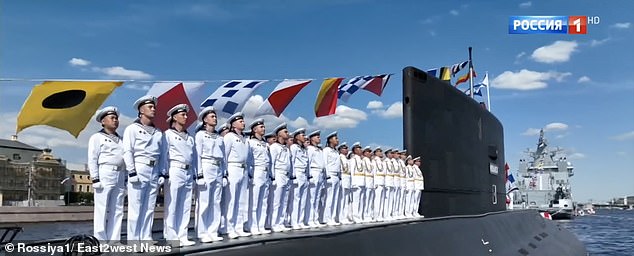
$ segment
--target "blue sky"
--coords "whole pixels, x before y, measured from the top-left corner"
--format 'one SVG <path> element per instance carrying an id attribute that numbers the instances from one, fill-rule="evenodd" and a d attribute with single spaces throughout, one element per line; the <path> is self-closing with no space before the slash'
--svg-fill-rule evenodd
<path id="1" fill-rule="evenodd" d="M 411 64 L 424 70 L 467 60 L 467 46 L 474 47 L 474 65 L 480 79 L 487 70 L 492 82 L 492 112 L 501 120 L 505 129 L 506 159 L 514 170 L 523 150 L 536 147 L 537 129 L 544 128 L 551 144 L 565 148 L 576 169 L 572 191 L 577 201 L 602 201 L 613 197 L 634 194 L 634 76 L 632 72 L 634 29 L 631 12 L 634 8 L 633 1 L 480 1 L 476 3 L 453 1 L 444 2 L 347 0 L 312 1 L 14 1 L 2 0 L 0 11 L 0 77 L 32 79 L 105 79 L 213 81 L 206 88 L 208 96 L 225 79 L 262 79 L 309 78 L 316 79 L 301 92 L 284 113 L 285 119 L 295 126 L 303 125 L 328 131 L 339 129 L 343 141 L 402 147 L 402 118 L 399 114 L 401 95 L 401 69 Z M 328 77 L 347 77 L 382 73 L 395 73 L 381 98 L 364 91 L 356 93 L 347 103 L 341 102 L 336 116 L 314 121 L 313 104 L 322 79 Z M 587 35 L 508 35 L 508 18 L 515 15 L 591 15 L 600 17 L 600 24 L 589 26 Z M 85 162 L 85 146 L 88 136 L 98 128 L 92 121 L 78 139 L 52 128 L 32 127 L 20 133 L 20 140 L 40 147 L 51 146 L 57 155 L 74 164 Z M 31 81 L 0 82 L 0 117 L 7 121 L 0 128 L 0 136 L 7 138 L 14 133 L 17 113 L 35 82 Z M 127 123 L 135 113 L 130 104 L 144 94 L 152 83 L 130 82 L 115 91 L 105 104 L 119 106 Z M 277 83 L 269 82 L 255 92 L 266 97 Z M 248 103 L 254 106 L 263 99 L 254 96 Z"/>

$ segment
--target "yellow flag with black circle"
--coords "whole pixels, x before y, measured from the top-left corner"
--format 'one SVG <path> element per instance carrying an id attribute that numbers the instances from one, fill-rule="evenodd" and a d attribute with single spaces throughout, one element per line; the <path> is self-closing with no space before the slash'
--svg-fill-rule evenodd
<path id="1" fill-rule="evenodd" d="M 23 106 L 17 118 L 17 133 L 28 127 L 38 125 L 46 125 L 58 128 L 67 131 L 74 136 L 78 138 L 79 133 L 84 129 L 97 110 L 113 91 L 117 87 L 124 83 L 122 82 L 106 81 L 46 81 L 35 86 Z"/>

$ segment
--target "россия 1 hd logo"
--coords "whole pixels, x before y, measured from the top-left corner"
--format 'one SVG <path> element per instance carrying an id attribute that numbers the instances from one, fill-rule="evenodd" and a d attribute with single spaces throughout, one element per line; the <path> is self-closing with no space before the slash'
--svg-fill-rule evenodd
<path id="1" fill-rule="evenodd" d="M 509 16 L 509 34 L 587 34 L 587 25 L 595 25 L 600 23 L 600 18 L 597 16 Z"/>

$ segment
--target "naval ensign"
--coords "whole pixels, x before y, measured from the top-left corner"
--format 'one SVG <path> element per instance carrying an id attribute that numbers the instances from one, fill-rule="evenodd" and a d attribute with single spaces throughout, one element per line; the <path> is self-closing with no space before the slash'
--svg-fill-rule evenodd
<path id="1" fill-rule="evenodd" d="M 120 241 L 122 218 L 123 220 L 123 211 L 125 184 L 126 175 L 123 158 L 123 143 L 121 138 L 116 131 L 119 125 L 118 115 L 119 115 L 117 108 L 109 106 L 96 112 L 96 121 L 102 124 L 103 129 L 91 136 L 88 145 L 88 167 L 92 178 L 94 193 L 94 236 L 102 242 L 117 243 Z"/>

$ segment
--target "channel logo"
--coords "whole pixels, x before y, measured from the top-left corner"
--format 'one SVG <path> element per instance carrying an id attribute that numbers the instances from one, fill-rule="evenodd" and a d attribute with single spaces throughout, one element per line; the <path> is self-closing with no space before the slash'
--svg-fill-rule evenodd
<path id="1" fill-rule="evenodd" d="M 588 24 L 597 24 L 601 21 L 598 16 L 593 17 L 583 16 L 510 16 L 508 25 L 509 29 L 509 34 L 587 34 L 587 28 Z"/>

